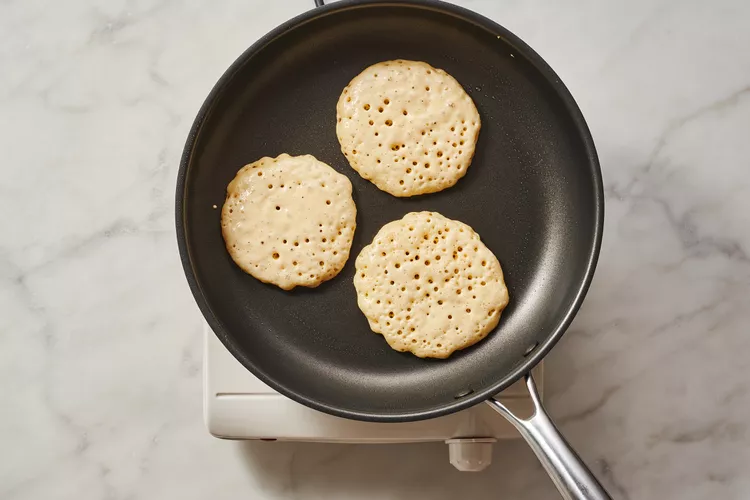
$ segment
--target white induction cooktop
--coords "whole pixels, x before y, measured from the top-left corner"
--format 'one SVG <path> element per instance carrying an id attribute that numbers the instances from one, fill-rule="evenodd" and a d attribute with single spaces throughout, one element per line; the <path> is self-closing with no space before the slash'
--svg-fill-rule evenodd
<path id="1" fill-rule="evenodd" d="M 472 471 L 481 470 L 491 463 L 492 445 L 500 440 L 520 437 L 512 425 L 487 405 L 481 404 L 454 414 L 423 421 L 399 423 L 380 423 L 349 420 L 316 411 L 284 397 L 256 378 L 233 357 L 206 325 L 204 359 L 204 417 L 209 432 L 218 438 L 282 441 L 349 443 L 404 443 L 442 441 L 448 443 L 450 461 L 459 469 Z M 520 415 L 531 415 L 533 407 L 522 381 L 502 392 L 498 398 L 513 412 Z M 542 365 L 534 369 L 534 378 L 542 391 Z"/>

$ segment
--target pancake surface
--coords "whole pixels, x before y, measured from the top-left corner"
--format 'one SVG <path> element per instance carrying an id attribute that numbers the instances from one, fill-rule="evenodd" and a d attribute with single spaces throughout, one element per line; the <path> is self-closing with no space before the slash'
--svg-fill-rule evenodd
<path id="1" fill-rule="evenodd" d="M 228 252 L 239 267 L 261 281 L 274 284 L 285 290 L 290 290 L 297 286 L 314 287 L 338 274 L 347 262 L 356 225 L 356 209 L 352 196 L 352 186 L 348 178 L 310 155 L 293 157 L 284 153 L 276 158 L 264 157 L 240 169 L 227 188 L 227 195 L 221 214 L 222 232 Z"/>
<path id="2" fill-rule="evenodd" d="M 401 60 L 380 62 L 367 68 L 353 79 L 343 91 L 337 104 L 337 135 L 343 153 L 351 165 L 362 177 L 371 181 L 380 189 L 398 197 L 405 197 L 440 191 L 452 186 L 465 175 L 473 157 L 481 124 L 476 106 L 464 89 L 451 75 L 424 62 Z"/>
<path id="3" fill-rule="evenodd" d="M 411 212 L 399 220 L 391 222 L 382 227 L 371 244 L 363 248 L 356 260 L 356 272 L 354 280 L 359 307 L 367 318 L 372 330 L 383 335 L 392 349 L 410 352 L 419 357 L 446 358 L 456 351 L 472 345 L 486 337 L 497 326 L 502 311 L 508 303 L 509 298 L 501 267 L 496 257 L 481 241 L 479 235 L 464 223 L 449 219 L 435 212 Z"/>

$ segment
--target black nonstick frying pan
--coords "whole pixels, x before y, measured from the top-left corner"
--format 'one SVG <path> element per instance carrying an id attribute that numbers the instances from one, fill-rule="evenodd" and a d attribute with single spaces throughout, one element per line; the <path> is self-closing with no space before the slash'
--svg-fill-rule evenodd
<path id="1" fill-rule="evenodd" d="M 541 57 L 509 31 L 476 13 L 442 2 L 342 1 L 304 13 L 270 32 L 240 56 L 216 84 L 198 114 L 185 147 L 177 181 L 176 218 L 179 249 L 190 287 L 207 322 L 232 354 L 257 377 L 281 393 L 312 408 L 346 418 L 386 422 L 408 421 L 438 417 L 486 401 L 512 422 L 532 446 L 566 498 L 608 498 L 606 493 L 566 444 L 544 412 L 529 374 L 560 338 L 578 310 L 592 278 L 601 242 L 604 207 L 601 175 L 592 138 L 577 105 L 561 81 Z M 427 360 L 391 350 L 380 335 L 373 334 L 357 306 L 353 284 L 354 258 L 384 224 L 421 209 L 435 211 L 471 225 L 503 264 L 511 300 L 496 330 L 483 341 L 444 360 Z M 439 193 L 403 199 L 382 192 L 351 169 L 341 152 L 335 132 L 337 98 L 348 82 L 368 65 L 390 59 L 422 60 L 451 74 L 467 89 L 481 114 L 482 126 L 474 160 L 465 177 L 456 186 Z M 234 264 L 225 248 L 220 229 L 220 210 L 228 183 L 240 167 L 263 156 L 283 154 L 312 154 L 352 180 L 358 213 L 352 256 L 340 276 L 315 288 L 287 292 L 253 279 Z M 537 406 L 536 415 L 525 421 L 512 416 L 492 397 L 524 376 Z"/>

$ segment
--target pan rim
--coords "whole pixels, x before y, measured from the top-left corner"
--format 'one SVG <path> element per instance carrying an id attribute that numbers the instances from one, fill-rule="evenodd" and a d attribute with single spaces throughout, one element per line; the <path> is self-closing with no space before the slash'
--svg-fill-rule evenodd
<path id="1" fill-rule="evenodd" d="M 550 66 L 532 48 L 511 32 L 490 19 L 466 8 L 447 3 L 428 0 L 389 1 L 369 0 L 343 0 L 338 2 L 309 10 L 283 23 L 256 41 L 237 58 L 216 82 L 201 106 L 191 127 L 182 154 L 178 171 L 175 201 L 175 219 L 178 248 L 184 272 L 193 296 L 205 320 L 213 332 L 236 359 L 257 378 L 284 396 L 313 409 L 348 419 L 378 422 L 402 422 L 423 420 L 447 415 L 470 407 L 489 399 L 514 383 L 536 366 L 556 344 L 568 328 L 579 310 L 590 287 L 599 257 L 602 242 L 604 219 L 604 194 L 602 174 L 592 135 L 580 109 L 570 92 Z M 534 65 L 555 91 L 564 104 L 584 146 L 594 187 L 594 212 L 593 243 L 589 249 L 585 271 L 573 301 L 554 329 L 523 362 L 496 382 L 488 387 L 447 404 L 422 410 L 397 413 L 383 413 L 353 410 L 327 404 L 293 390 L 274 380 L 248 360 L 229 334 L 224 330 L 210 306 L 196 277 L 187 238 L 185 202 L 189 168 L 199 134 L 214 105 L 219 99 L 234 76 L 250 59 L 287 32 L 319 18 L 341 11 L 366 7 L 390 7 L 394 6 L 421 8 L 444 14 L 475 25 L 503 38 Z"/>

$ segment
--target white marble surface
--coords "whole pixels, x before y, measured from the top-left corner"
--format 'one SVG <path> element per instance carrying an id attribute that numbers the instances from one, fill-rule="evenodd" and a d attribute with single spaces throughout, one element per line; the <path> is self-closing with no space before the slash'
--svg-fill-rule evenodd
<path id="1" fill-rule="evenodd" d="M 311 6 L 312 0 L 207 2 L 200 0 L 0 0 L 0 226 L 3 236 L 0 246 L 0 499 L 255 498 L 259 499 L 556 498 L 553 487 L 520 440 L 496 447 L 494 465 L 483 474 L 464 475 L 450 468 L 443 445 L 363 446 L 225 442 L 211 438 L 204 430 L 201 411 L 201 320 L 181 273 L 173 227 L 173 189 L 180 150 L 194 115 L 214 81 L 244 48 L 274 26 Z M 605 175 L 607 199 L 605 239 L 595 283 L 573 327 L 547 360 L 547 405 L 570 440 L 617 498 L 742 499 L 750 498 L 750 361 L 750 29 L 750 3 L 741 0 L 695 1 L 461 1 L 519 34 L 557 70 L 580 104 L 595 137 Z"/>

